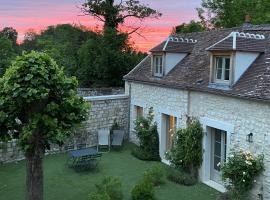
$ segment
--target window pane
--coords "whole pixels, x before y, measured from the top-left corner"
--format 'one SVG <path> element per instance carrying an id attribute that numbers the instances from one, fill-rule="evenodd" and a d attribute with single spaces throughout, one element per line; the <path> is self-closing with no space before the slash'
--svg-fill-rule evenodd
<path id="1" fill-rule="evenodd" d="M 227 58 L 225 60 L 225 75 L 224 80 L 229 80 L 230 76 L 230 60 L 231 59 Z"/>
<path id="2" fill-rule="evenodd" d="M 222 78 L 222 58 L 221 57 L 217 57 L 216 60 L 216 79 L 217 79 L 221 80 Z"/>
<path id="3" fill-rule="evenodd" d="M 217 70 L 216 79 L 217 79 L 221 80 L 222 74 L 222 69 L 218 68 Z"/>
<path id="4" fill-rule="evenodd" d="M 226 70 L 230 70 L 230 58 L 226 58 L 225 61 L 225 68 Z"/>
<path id="5" fill-rule="evenodd" d="M 230 77 L 230 70 L 225 70 L 225 75 L 224 80 L 228 81 Z"/>
<path id="6" fill-rule="evenodd" d="M 220 171 L 220 167 L 221 159 L 220 157 L 214 156 L 214 169 L 218 171 Z"/>

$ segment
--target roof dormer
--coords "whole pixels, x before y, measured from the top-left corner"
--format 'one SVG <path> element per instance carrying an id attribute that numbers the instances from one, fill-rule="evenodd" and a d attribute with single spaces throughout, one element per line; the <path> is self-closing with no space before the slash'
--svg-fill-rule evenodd
<path id="1" fill-rule="evenodd" d="M 170 36 L 168 39 L 157 46 L 150 50 L 152 59 L 151 58 L 152 72 L 153 76 L 158 77 L 162 77 L 166 75 L 180 62 L 190 53 L 192 52 L 194 46 L 197 41 L 192 39 L 177 37 L 179 36 Z"/>
<path id="2" fill-rule="evenodd" d="M 256 59 L 259 55 L 265 51 L 265 38 L 263 35 L 246 33 L 232 32 L 231 34 L 209 47 L 206 50 L 210 52 L 210 87 L 213 87 L 221 89 L 230 89 L 230 87 L 237 82 L 240 78 Z"/>

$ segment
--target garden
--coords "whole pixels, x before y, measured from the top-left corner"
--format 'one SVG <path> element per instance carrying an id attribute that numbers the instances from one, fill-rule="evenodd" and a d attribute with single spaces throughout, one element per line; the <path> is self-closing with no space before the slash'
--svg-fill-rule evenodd
<path id="1" fill-rule="evenodd" d="M 123 200 L 127 200 L 131 199 L 131 191 L 135 186 L 143 177 L 146 170 L 159 165 L 164 171 L 164 175 L 166 176 L 166 166 L 159 162 L 151 161 L 143 161 L 138 159 L 131 155 L 131 150 L 134 146 L 131 144 L 125 144 L 122 150 L 114 151 L 109 153 L 103 154 L 102 158 L 96 171 L 80 172 L 81 173 L 76 172 L 72 169 L 67 167 L 66 162 L 68 158 L 66 154 L 61 154 L 46 156 L 44 160 L 44 200 L 51 200 L 61 199 L 70 200 L 90 200 L 89 194 L 95 192 L 96 188 L 95 185 L 102 182 L 105 177 L 118 177 L 121 182 L 123 195 Z M 186 186 L 174 183 L 164 177 L 164 183 L 154 188 L 154 194 L 157 200 L 179 200 L 215 200 L 218 192 L 204 185 L 199 183 L 193 186 Z M 0 166 L 0 200 L 21 200 L 25 199 L 25 192 L 26 188 L 25 183 L 25 161 L 7 164 Z"/>

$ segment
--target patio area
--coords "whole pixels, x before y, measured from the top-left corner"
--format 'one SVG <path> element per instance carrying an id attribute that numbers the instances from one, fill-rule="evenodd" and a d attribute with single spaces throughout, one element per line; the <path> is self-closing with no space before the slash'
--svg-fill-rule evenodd
<path id="1" fill-rule="evenodd" d="M 157 163 L 155 162 L 147 162 L 138 160 L 130 154 L 130 150 L 133 144 L 126 144 L 122 150 L 103 154 L 98 169 L 100 170 L 93 172 L 83 172 L 79 173 L 66 166 L 67 154 L 59 154 L 46 156 L 44 160 L 44 178 L 45 200 L 56 200 L 60 199 L 69 200 L 87 200 L 89 193 L 95 189 L 95 184 L 100 182 L 105 176 L 116 176 L 121 178 L 123 185 L 124 199 L 129 200 L 131 199 L 130 192 L 137 181 L 142 177 L 145 170 Z M 25 199 L 25 161 L 20 161 L 22 162 L 7 164 L 0 166 L 0 200 L 21 200 Z M 198 184 L 190 187 L 179 185 L 166 181 L 166 183 L 159 187 L 155 188 L 155 193 L 158 200 L 215 200 L 218 192 L 202 184 Z"/>

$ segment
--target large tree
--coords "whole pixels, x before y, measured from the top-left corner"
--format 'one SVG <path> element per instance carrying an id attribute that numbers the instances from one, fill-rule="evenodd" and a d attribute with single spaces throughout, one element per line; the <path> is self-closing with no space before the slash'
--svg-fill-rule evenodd
<path id="1" fill-rule="evenodd" d="M 78 53 L 79 57 L 79 63 L 80 67 L 77 72 L 76 76 L 80 78 L 82 85 L 89 87 L 108 87 L 123 86 L 123 82 L 122 77 L 126 74 L 137 64 L 145 57 L 145 54 L 135 51 L 128 43 L 127 37 L 128 38 L 127 34 L 111 32 L 107 31 L 107 33 L 103 35 L 98 35 L 88 40 L 80 49 Z"/>
<path id="2" fill-rule="evenodd" d="M 5 72 L 6 68 L 10 65 L 12 60 L 15 56 L 15 53 L 13 48 L 12 41 L 5 37 L 0 37 L 0 77 Z"/>
<path id="3" fill-rule="evenodd" d="M 68 24 L 60 24 L 62 25 L 50 26 L 39 34 L 35 33 L 36 32 L 30 30 L 25 34 L 25 38 L 23 43 L 21 46 L 22 49 L 28 51 L 34 50 L 39 51 L 44 51 L 56 61 L 58 65 L 63 66 L 67 75 L 74 75 L 79 67 L 78 60 L 78 51 L 83 44 L 91 37 L 96 34 L 90 31 L 85 30 L 81 27 Z"/>
<path id="4" fill-rule="evenodd" d="M 148 5 L 140 3 L 140 1 L 138 0 L 87 0 L 82 6 L 82 10 L 84 14 L 92 16 L 104 23 L 104 30 L 109 29 L 118 30 L 119 25 L 123 25 L 128 18 L 138 19 L 140 22 L 149 17 L 157 18 L 161 16 L 161 13 L 149 7 Z M 131 33 L 135 32 L 141 27 L 132 27 Z"/>
<path id="5" fill-rule="evenodd" d="M 197 22 L 197 21 L 192 20 L 188 23 L 183 23 L 175 27 L 174 28 L 172 32 L 172 34 L 179 33 L 183 33 L 200 32 L 205 31 L 205 28 L 201 22 Z"/>
<path id="6" fill-rule="evenodd" d="M 25 153 L 26 159 L 26 163 L 27 179 L 26 184 L 27 188 L 26 197 L 27 200 L 43 200 L 43 171 L 42 162 L 45 150 L 50 148 L 50 144 L 55 143 L 62 145 L 66 137 L 71 136 L 73 128 L 86 118 L 88 111 L 88 104 L 80 97 L 76 95 L 77 80 L 74 78 L 68 78 L 64 73 L 50 57 L 44 53 L 30 52 L 32 53 L 20 55 L 0 80 L 0 140 L 5 141 L 15 138 L 19 139 L 19 144 Z"/>
<path id="7" fill-rule="evenodd" d="M 12 27 L 7 27 L 3 28 L 0 32 L 0 37 L 5 37 L 11 41 L 12 41 L 13 46 L 16 46 L 17 44 L 18 32 Z"/>
<path id="8" fill-rule="evenodd" d="M 221 27 L 226 28 L 240 26 L 245 22 L 245 16 L 250 15 L 252 24 L 257 24 L 270 23 L 270 14 L 269 10 L 270 6 L 270 1 L 268 0 L 210 0 L 202 0 L 201 7 L 197 9 L 199 17 L 200 17 L 202 22 L 206 27 L 211 28 L 217 28 Z"/>

